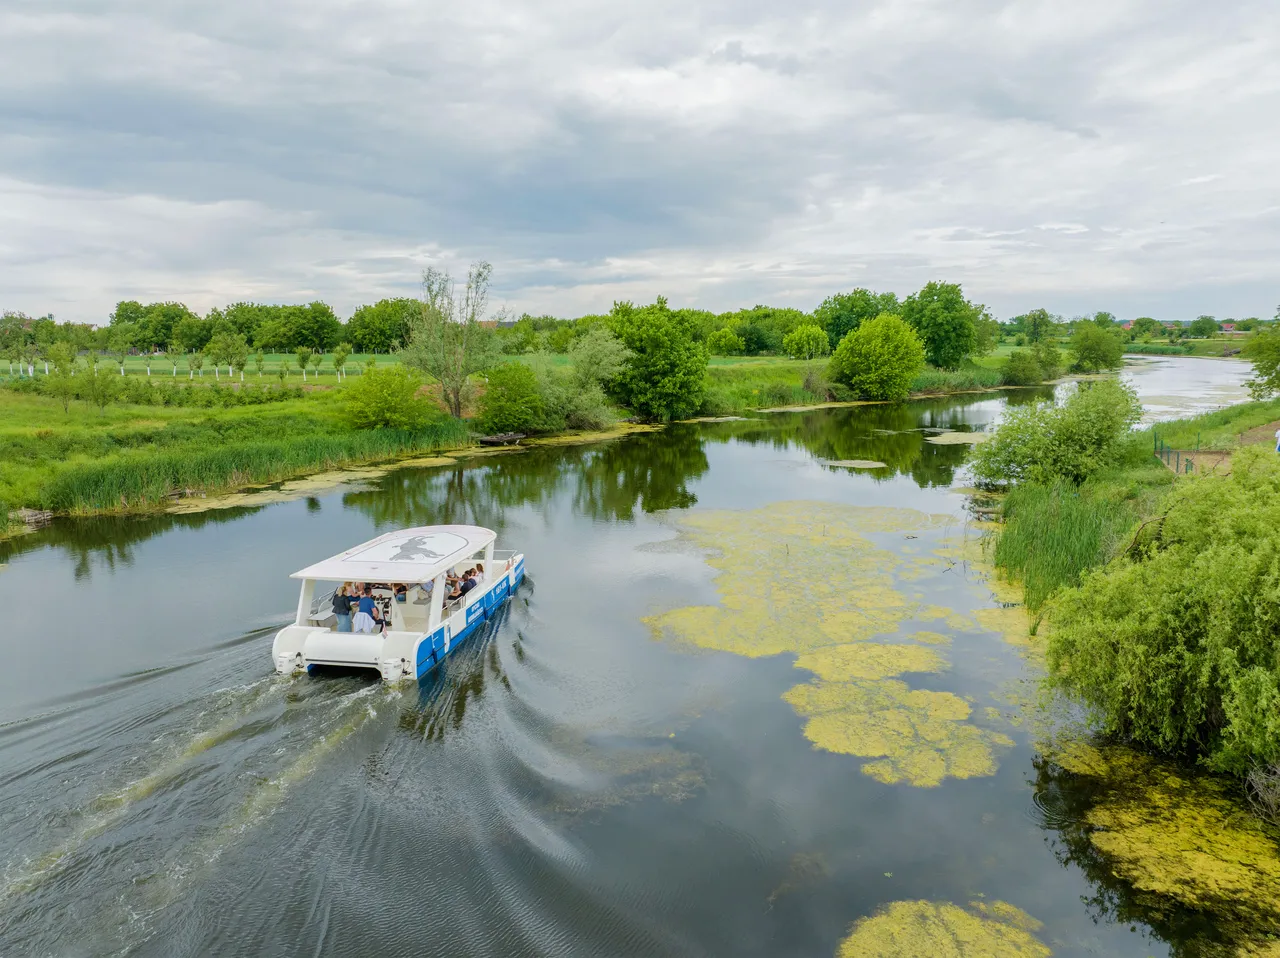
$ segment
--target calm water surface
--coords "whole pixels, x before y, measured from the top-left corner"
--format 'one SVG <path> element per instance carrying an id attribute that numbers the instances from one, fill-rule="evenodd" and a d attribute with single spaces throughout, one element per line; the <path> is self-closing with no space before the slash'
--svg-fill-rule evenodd
<path id="1" fill-rule="evenodd" d="M 1062 840 L 1064 782 L 1035 755 L 1022 726 L 1000 725 L 1016 744 L 999 751 L 997 773 L 929 788 L 883 784 L 861 773 L 863 759 L 814 749 L 783 693 L 801 681 L 789 654 L 755 659 L 656 639 L 642 619 L 677 607 L 717 604 L 713 571 L 696 551 L 671 546 L 678 516 L 801 500 L 948 514 L 964 529 L 963 446 L 929 444 L 925 430 L 977 430 L 1034 392 L 773 416 L 752 421 L 689 425 L 597 446 L 535 450 L 434 470 L 406 470 L 310 499 L 181 517 L 63 523 L 0 547 L 4 669 L 0 670 L 0 955 L 833 955 L 852 923 L 892 901 L 1005 899 L 1039 919 L 1055 955 L 1167 955 L 1171 947 L 1141 921 L 1113 921 L 1117 899 L 1134 915 L 1133 891 L 1078 863 Z M 394 527 L 445 522 L 482 523 L 528 555 L 529 580 L 505 612 L 424 685 L 389 689 L 357 675 L 295 680 L 270 673 L 270 635 L 293 616 L 292 570 Z M 929 625 L 952 636 L 949 670 L 912 683 L 972 698 L 975 711 L 1002 704 L 1028 667 L 999 636 Z M 1198 403 L 1239 381 L 1230 363 L 1164 359 L 1130 373 L 1139 390 Z M 930 586 L 930 600 L 954 606 L 972 576 L 963 561 Z M 835 459 L 877 459 L 886 468 L 863 473 L 823 465 Z"/>

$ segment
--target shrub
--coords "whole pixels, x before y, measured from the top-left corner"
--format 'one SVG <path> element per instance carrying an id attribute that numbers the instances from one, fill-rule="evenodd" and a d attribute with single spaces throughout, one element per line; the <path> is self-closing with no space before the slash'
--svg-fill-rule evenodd
<path id="1" fill-rule="evenodd" d="M 502 433 L 506 432 L 527 433 L 538 431 L 544 427 L 544 408 L 537 375 L 529 366 L 517 361 L 493 367 L 487 374 L 488 382 L 480 404 L 479 427 L 488 433 Z"/>
<path id="2" fill-rule="evenodd" d="M 624 368 L 608 385 L 612 396 L 643 418 L 667 420 L 690 415 L 700 407 L 705 386 L 708 355 L 704 344 L 695 341 L 696 325 L 686 311 L 672 311 L 664 298 L 659 297 L 653 305 L 637 307 L 629 303 L 616 303 L 610 313 L 609 323 L 613 331 L 630 352 Z"/>
<path id="3" fill-rule="evenodd" d="M 1280 662 L 1276 655 L 1275 625 L 1280 619 L 1280 462 L 1271 451 L 1252 447 L 1235 455 L 1230 476 L 1206 476 L 1180 482 L 1165 500 L 1166 512 L 1134 555 L 1122 555 L 1086 576 L 1078 588 L 1065 591 L 1056 602 L 1048 649 L 1049 683 L 1090 708 L 1105 731 L 1166 752 L 1197 754 L 1214 769 L 1237 773 L 1280 760 Z"/>
<path id="4" fill-rule="evenodd" d="M 990 440 L 977 446 L 971 454 L 974 474 L 979 481 L 990 484 L 1022 482 L 1051 482 L 1060 478 L 1078 484 L 1100 469 L 1119 461 L 1128 432 L 1141 416 L 1141 406 L 1131 387 L 1113 379 L 1082 385 L 1060 406 L 1050 402 L 1037 402 L 1007 410 L 1005 418 Z"/>
<path id="5" fill-rule="evenodd" d="M 1072 365 L 1073 371 L 1092 372 L 1119 367 L 1123 361 L 1123 345 L 1118 336 L 1092 322 L 1080 322 L 1072 336 L 1071 348 L 1076 357 Z"/>
<path id="6" fill-rule="evenodd" d="M 797 327 L 783 339 L 783 348 L 792 357 L 808 360 L 829 354 L 830 348 L 827 334 L 817 325 L 805 324 Z"/>
<path id="7" fill-rule="evenodd" d="M 744 340 L 734 333 L 732 329 L 726 327 L 712 332 L 706 339 L 706 345 L 712 355 L 728 356 L 741 354 L 745 348 Z"/>
<path id="8" fill-rule="evenodd" d="M 570 389 L 565 397 L 564 412 L 565 425 L 570 429 L 595 430 L 603 429 L 615 423 L 617 418 L 600 384 L 592 382 Z"/>
<path id="9" fill-rule="evenodd" d="M 1061 351 L 1049 340 L 1040 340 L 1032 348 L 1034 357 L 1044 380 L 1056 379 L 1062 372 Z"/>
<path id="10" fill-rule="evenodd" d="M 832 379 L 847 386 L 865 399 L 900 400 L 908 395 L 913 379 L 924 365 L 924 346 L 918 334 L 903 320 L 891 314 L 883 314 L 861 324 L 841 341 L 830 362 L 829 374 Z"/>
<path id="11" fill-rule="evenodd" d="M 1017 349 L 1011 353 L 1001 370 L 1002 381 L 1005 385 L 1016 386 L 1024 386 L 1037 384 L 1042 382 L 1044 378 L 1040 367 L 1033 352 Z"/>
<path id="12" fill-rule="evenodd" d="M 413 430 L 421 428 L 429 418 L 430 408 L 426 400 L 417 395 L 422 382 L 414 372 L 398 364 L 376 369 L 346 385 L 341 394 L 346 418 L 355 428 L 368 429 L 387 428 L 401 430 Z"/>

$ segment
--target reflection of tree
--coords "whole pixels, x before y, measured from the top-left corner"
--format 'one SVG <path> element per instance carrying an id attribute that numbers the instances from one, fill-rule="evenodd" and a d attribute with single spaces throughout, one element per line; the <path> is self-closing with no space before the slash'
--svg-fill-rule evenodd
<path id="1" fill-rule="evenodd" d="M 707 471 L 708 464 L 697 428 L 674 426 L 667 431 L 591 446 L 533 448 L 523 453 L 465 460 L 456 467 L 396 470 L 380 481 L 375 488 L 345 494 L 343 503 L 370 516 L 376 524 L 399 527 L 455 523 L 476 524 L 502 531 L 506 509 L 528 505 L 547 506 L 573 476 L 575 508 L 594 519 L 630 521 L 638 505 L 644 512 L 690 506 L 696 501 L 687 484 Z"/>
<path id="2" fill-rule="evenodd" d="M 1062 865 L 1076 866 L 1092 884 L 1094 893 L 1084 900 L 1096 921 L 1147 926 L 1155 937 L 1169 944 L 1172 958 L 1225 958 L 1245 953 L 1237 950 L 1243 940 L 1250 940 L 1253 927 L 1240 916 L 1191 909 L 1171 896 L 1139 888 L 1116 872 L 1107 858 L 1090 839 L 1093 829 L 1087 820 L 1091 810 L 1124 800 L 1115 783 L 1069 772 L 1043 757 L 1034 761 L 1036 773 L 1034 789 L 1042 827 L 1053 836 L 1049 841 Z M 1276 928 L 1263 928 L 1263 933 L 1274 932 Z M 1140 782 L 1124 784 L 1142 788 Z"/>
<path id="3" fill-rule="evenodd" d="M 709 467 L 699 430 L 693 426 L 674 424 L 660 433 L 643 434 L 593 450 L 576 471 L 575 507 L 581 512 L 595 519 L 632 521 L 637 504 L 645 514 L 672 508 L 688 508 L 696 503 L 696 497 L 688 488 L 688 481 L 701 477 Z"/>
<path id="4" fill-rule="evenodd" d="M 818 458 L 826 460 L 866 459 L 882 462 L 891 470 L 865 473 L 876 482 L 900 475 L 910 476 L 920 487 L 949 486 L 968 453 L 967 445 L 937 445 L 926 441 L 927 430 L 971 430 L 963 414 L 966 407 L 993 399 L 989 393 L 897 404 L 882 404 L 836 408 L 804 413 L 773 414 L 766 418 L 709 425 L 705 434 L 712 441 L 736 440 L 753 444 L 769 444 L 781 450 L 799 444 Z"/>
<path id="5" fill-rule="evenodd" d="M 48 547 L 64 550 L 74 562 L 76 580 L 90 577 L 94 558 L 113 571 L 117 565 L 129 566 L 135 561 L 132 546 L 176 528 L 197 529 L 210 524 L 229 522 L 259 511 L 262 507 L 240 507 L 185 514 L 164 514 L 144 517 L 112 516 L 77 519 L 60 518 L 35 532 L 0 541 L 0 564 L 18 555 Z"/>

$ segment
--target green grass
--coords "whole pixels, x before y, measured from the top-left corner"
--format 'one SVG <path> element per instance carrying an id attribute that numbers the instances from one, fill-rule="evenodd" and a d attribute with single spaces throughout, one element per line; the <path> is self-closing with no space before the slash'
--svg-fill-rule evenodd
<path id="1" fill-rule="evenodd" d="M 1038 610 L 1059 588 L 1077 585 L 1083 572 L 1108 561 L 1129 545 L 1139 521 L 1160 514 L 1164 496 L 1179 479 L 1154 456 L 1152 429 L 1133 434 L 1120 467 L 1099 473 L 1076 488 L 1068 484 L 1043 485 L 1021 484 L 1010 491 L 1003 501 L 1003 524 L 992 555 L 997 567 L 1022 581 L 1027 608 Z M 1198 434 L 1202 449 L 1229 449 L 1238 444 L 1240 433 L 1280 418 L 1280 399 L 1264 402 L 1245 403 L 1187 419 L 1157 424 L 1156 434 L 1174 448 L 1193 448 Z"/>
<path id="2" fill-rule="evenodd" d="M 111 405 L 102 413 L 84 403 L 72 402 L 68 413 L 57 400 L 0 388 L 0 500 L 10 509 L 24 506 L 70 512 L 141 510 L 158 505 L 169 493 L 189 488 L 208 493 L 223 492 L 245 484 L 275 481 L 318 470 L 465 443 L 467 425 L 445 420 L 417 434 L 351 430 L 342 419 L 340 394 L 335 390 L 324 390 L 269 405 L 207 408 Z"/>
<path id="3" fill-rule="evenodd" d="M 188 489 L 214 493 L 253 484 L 274 482 L 310 472 L 458 445 L 465 441 L 468 431 L 466 424 L 456 420 L 443 420 L 421 431 L 371 430 L 266 441 L 236 442 L 212 449 L 137 450 L 64 468 L 41 487 L 42 507 L 61 513 L 80 513 L 113 511 L 143 511 L 163 503 L 170 496 Z"/>
<path id="4" fill-rule="evenodd" d="M 1003 501 L 1004 527 L 992 555 L 996 565 L 1023 582 L 1025 605 L 1034 612 L 1060 587 L 1078 585 L 1083 571 L 1108 560 L 1129 541 L 1126 537 L 1139 519 L 1139 499 L 1115 495 L 1115 490 L 1134 482 L 1161 488 L 1172 482 L 1172 473 L 1141 467 L 1138 473 L 1113 473 L 1076 487 L 1067 482 L 1050 485 L 1024 484 L 1013 489 Z"/>
<path id="5" fill-rule="evenodd" d="M 1229 450 L 1238 446 L 1240 435 L 1248 430 L 1280 419 L 1280 399 L 1242 403 L 1190 418 L 1160 423 L 1155 428 L 1156 435 L 1173 449 Z"/>
<path id="6" fill-rule="evenodd" d="M 927 368 L 917 375 L 911 385 L 911 394 L 939 394 L 996 388 L 1002 384 L 1002 377 L 1000 371 L 975 365 L 952 371 Z"/>
<path id="7" fill-rule="evenodd" d="M 225 382 L 228 378 L 226 367 L 221 367 L 219 372 L 215 372 L 211 360 L 206 356 L 202 372 L 192 375 L 186 364 L 185 358 L 179 360 L 176 376 L 172 364 L 161 355 L 151 360 L 151 379 L 193 379 L 197 382 Z M 302 376 L 293 353 L 264 353 L 264 373 L 261 379 L 278 382 L 277 374 L 281 364 L 285 367 L 289 384 L 302 384 Z M 348 376 L 358 375 L 366 362 L 372 357 L 379 365 L 392 362 L 392 357 L 386 354 L 353 354 L 348 355 L 344 369 Z M 324 355 L 318 376 L 309 366 L 306 376 L 307 382 L 334 383 L 337 379 L 332 363 L 332 353 Z M 125 362 L 125 375 L 147 376 L 146 356 L 128 356 Z M 244 382 L 260 381 L 252 353 L 244 373 Z M 119 367 L 115 356 L 102 356 L 98 367 L 118 371 Z M 0 375 L 8 376 L 10 367 L 9 359 L 0 359 Z M 45 374 L 42 360 L 36 363 L 37 377 Z"/>

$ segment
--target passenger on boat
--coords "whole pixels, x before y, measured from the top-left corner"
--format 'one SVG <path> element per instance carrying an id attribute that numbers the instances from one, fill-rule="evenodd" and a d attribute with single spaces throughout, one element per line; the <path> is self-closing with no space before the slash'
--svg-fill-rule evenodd
<path id="1" fill-rule="evenodd" d="M 393 595 L 396 602 L 407 602 L 407 586 L 403 584 L 395 584 L 393 588 Z"/>
<path id="2" fill-rule="evenodd" d="M 382 630 L 380 613 L 369 586 L 365 585 L 357 604 L 357 611 L 353 620 L 353 627 L 356 632 L 369 633 Z"/>
<path id="3" fill-rule="evenodd" d="M 460 595 L 464 595 L 475 588 L 478 584 L 476 569 L 468 569 L 458 587 Z"/>
<path id="4" fill-rule="evenodd" d="M 477 583 L 478 584 L 484 581 L 485 576 L 483 564 L 478 562 L 475 568 L 475 573 L 474 577 Z"/>
<path id="5" fill-rule="evenodd" d="M 337 619 L 336 631 L 349 634 L 352 630 L 352 606 L 354 601 L 349 592 L 350 583 L 345 583 L 334 593 L 332 607 Z"/>

